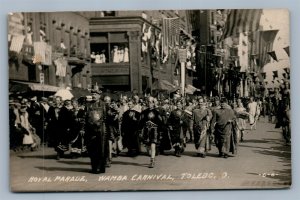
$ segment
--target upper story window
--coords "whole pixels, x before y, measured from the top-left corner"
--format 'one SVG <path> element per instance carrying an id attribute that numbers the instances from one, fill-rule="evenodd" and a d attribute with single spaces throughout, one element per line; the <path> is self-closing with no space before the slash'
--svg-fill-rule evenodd
<path id="1" fill-rule="evenodd" d="M 90 44 L 92 55 L 91 53 L 91 57 L 92 63 L 102 64 L 105 63 L 129 63 L 129 42 L 128 37 L 126 32 L 108 32 L 102 33 L 96 32 L 98 33 L 92 33 L 90 34 L 91 38 L 91 44 Z"/>

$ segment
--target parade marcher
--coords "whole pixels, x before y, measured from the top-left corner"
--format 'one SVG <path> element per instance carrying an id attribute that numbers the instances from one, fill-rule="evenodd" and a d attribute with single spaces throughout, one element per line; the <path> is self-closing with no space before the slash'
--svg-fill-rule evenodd
<path id="1" fill-rule="evenodd" d="M 107 167 L 110 167 L 112 159 L 113 153 L 114 152 L 116 156 L 120 153 L 121 149 L 118 148 L 118 142 L 120 138 L 119 119 L 119 111 L 117 106 L 114 100 L 110 100 L 110 104 L 108 106 L 107 104 L 106 115 L 106 120 L 105 120 L 109 147 L 109 151 L 107 163 Z M 106 103 L 108 103 L 108 100 L 106 100 Z"/>
<path id="2" fill-rule="evenodd" d="M 246 109 L 245 109 L 241 100 L 242 99 L 238 99 L 237 102 L 237 104 L 235 108 L 234 109 L 234 110 L 237 114 L 238 115 L 242 117 L 237 118 L 236 123 L 237 121 L 237 127 L 240 133 L 240 141 L 243 142 L 244 140 L 243 138 L 246 127 L 246 123 L 245 118 L 244 118 L 241 116 L 249 117 L 249 115 L 250 114 L 246 113 Z"/>
<path id="3" fill-rule="evenodd" d="M 90 96 L 87 97 L 87 102 L 86 107 L 87 115 L 86 124 L 85 139 L 88 152 L 91 162 L 92 173 L 97 174 L 101 173 L 105 173 L 106 163 L 108 155 L 108 143 L 106 135 L 105 119 L 106 115 L 106 108 L 104 102 L 100 100 L 100 95 L 96 93 L 93 95 L 94 99 Z"/>
<path id="4" fill-rule="evenodd" d="M 176 105 L 177 108 L 171 112 L 170 116 L 168 120 L 168 127 L 169 127 L 172 144 L 173 147 L 175 151 L 175 156 L 180 157 L 182 152 L 184 151 L 183 138 L 183 127 L 182 129 L 183 124 L 183 120 L 182 118 L 184 114 L 182 108 L 183 107 L 180 101 Z"/>
<path id="5" fill-rule="evenodd" d="M 85 132 L 86 112 L 84 105 L 83 107 L 83 102 L 79 102 L 79 100 L 75 99 L 72 100 L 73 109 L 72 109 L 74 117 L 74 124 L 71 131 L 72 132 L 71 147 L 71 153 L 73 158 L 79 157 L 80 156 L 87 152 L 86 145 L 84 139 Z"/>
<path id="6" fill-rule="evenodd" d="M 283 99 L 284 103 L 283 101 L 282 118 L 282 126 L 283 134 L 286 144 L 286 145 L 290 145 L 291 141 L 291 129 L 290 122 L 291 124 L 290 115 L 290 107 L 289 98 L 287 98 Z"/>
<path id="7" fill-rule="evenodd" d="M 253 128 L 256 129 L 256 119 L 257 107 L 257 103 L 255 102 L 253 97 L 250 97 L 250 100 L 247 107 L 248 107 L 249 119 L 250 127 L 252 131 Z"/>
<path id="8" fill-rule="evenodd" d="M 206 153 L 209 149 L 208 142 L 209 142 L 209 138 L 207 134 L 207 132 L 209 128 L 209 123 L 212 117 L 212 114 L 210 110 L 206 108 L 206 104 L 203 98 L 199 99 L 199 108 L 194 109 L 192 118 L 193 120 L 194 133 L 194 137 L 195 147 L 197 151 L 197 156 L 203 157 L 203 159 L 206 155 Z"/>
<path id="9" fill-rule="evenodd" d="M 19 108 L 17 108 L 21 106 L 19 103 L 16 103 L 14 99 L 10 99 L 9 102 L 9 124 L 10 136 L 9 134 L 10 140 L 10 149 L 13 149 L 14 151 L 18 151 L 22 145 L 23 135 L 20 125 Z M 20 105 L 18 106 L 17 106 L 18 104 Z"/>
<path id="10" fill-rule="evenodd" d="M 27 107 L 28 108 L 26 104 L 22 104 L 20 110 L 19 116 L 20 118 L 20 124 L 24 135 L 23 139 L 23 143 L 24 147 L 30 147 L 31 150 L 34 150 L 39 147 L 41 141 L 40 140 L 39 136 L 35 134 L 35 128 L 30 124 L 29 119 L 29 115 L 27 111 Z"/>
<path id="11" fill-rule="evenodd" d="M 57 157 L 58 161 L 61 157 L 65 156 L 63 154 L 69 150 L 69 145 L 71 141 L 72 136 L 72 132 L 71 132 L 73 127 L 75 118 L 74 117 L 72 109 L 73 109 L 72 103 L 71 100 L 65 100 L 64 103 L 64 105 L 60 110 L 58 118 L 59 130 L 59 135 L 58 135 L 56 143 L 57 145 L 55 148 L 55 149 L 57 153 Z"/>
<path id="12" fill-rule="evenodd" d="M 144 143 L 149 151 L 151 159 L 150 158 L 150 163 L 149 168 L 153 168 L 155 165 L 156 145 L 158 144 L 160 136 L 159 134 L 162 121 L 162 119 L 158 112 L 155 108 L 154 99 L 153 97 L 148 97 L 147 101 L 148 105 L 148 108 L 142 112 L 141 117 L 141 123 L 140 123 L 143 130 L 142 131 Z"/>
<path id="13" fill-rule="evenodd" d="M 262 102 L 260 98 L 257 99 L 257 104 L 256 113 L 255 120 L 258 121 L 262 112 L 262 106 L 263 108 Z"/>
<path id="14" fill-rule="evenodd" d="M 160 154 L 163 155 L 165 150 L 170 150 L 172 149 L 172 145 L 171 140 L 170 131 L 168 127 L 168 122 L 170 115 L 171 111 L 168 98 L 167 99 L 163 101 L 163 105 L 158 110 L 162 119 L 161 129 L 160 142 L 159 151 L 160 149 Z"/>
<path id="15" fill-rule="evenodd" d="M 235 118 L 235 114 L 234 112 L 228 104 L 228 102 L 226 98 L 222 98 L 221 101 L 221 107 L 220 109 L 216 109 L 214 110 L 213 115 L 211 122 L 211 129 L 214 134 L 216 146 L 218 149 L 219 153 L 219 157 L 221 157 L 228 158 L 229 152 L 236 153 L 235 145 L 233 136 L 233 121 Z"/>
<path id="16" fill-rule="evenodd" d="M 43 140 L 44 144 L 48 145 L 49 141 L 49 133 L 47 132 L 48 118 L 48 112 L 50 107 L 48 103 L 48 99 L 45 97 L 41 97 L 40 103 L 41 111 L 42 120 L 43 132 Z"/>
<path id="17" fill-rule="evenodd" d="M 268 122 L 273 123 L 274 109 L 273 102 L 271 97 L 270 95 L 267 99 L 267 110 L 268 118 Z"/>
<path id="18" fill-rule="evenodd" d="M 37 135 L 41 138 L 43 143 L 44 143 L 46 138 L 44 136 L 44 130 L 43 132 L 44 127 L 43 124 L 44 120 L 42 110 L 43 109 L 40 104 L 37 100 L 37 96 L 35 96 L 30 99 L 30 105 L 27 110 L 29 115 L 29 120 L 30 124 L 34 127 Z"/>
<path id="19" fill-rule="evenodd" d="M 140 113 L 142 112 L 142 107 L 140 103 L 140 99 L 139 96 L 135 95 L 134 97 L 133 95 L 133 103 L 134 105 L 133 110 L 135 110 Z M 127 103 L 129 104 L 129 102 Z M 127 106 L 129 107 L 129 105 Z"/>
<path id="20" fill-rule="evenodd" d="M 276 125 L 275 124 L 275 128 L 280 128 L 281 126 L 281 111 L 280 111 L 282 107 L 280 103 L 281 103 L 282 98 L 282 94 L 280 93 L 279 88 L 275 88 L 275 91 L 273 99 L 274 112 Z"/>
<path id="21" fill-rule="evenodd" d="M 128 110 L 123 114 L 121 128 L 123 147 L 128 149 L 127 155 L 128 154 L 129 156 L 138 155 L 140 152 L 140 148 L 139 133 L 139 129 L 138 127 L 140 119 L 140 112 L 139 112 L 134 109 L 135 105 L 132 101 L 129 101 L 128 104 L 129 110 Z"/>
<path id="22" fill-rule="evenodd" d="M 183 127 L 184 135 L 185 139 L 186 137 L 186 132 L 190 133 L 189 134 L 189 139 L 185 142 L 189 143 L 187 142 L 193 142 L 193 134 L 194 136 L 193 129 L 193 125 L 192 112 L 195 107 L 192 102 L 193 101 L 188 101 L 188 104 L 184 110 L 185 118 Z"/>
<path id="23" fill-rule="evenodd" d="M 58 142 L 59 132 L 59 128 L 60 128 L 58 120 L 59 116 L 59 113 L 62 106 L 62 98 L 58 96 L 54 98 L 54 102 L 53 105 L 50 105 L 48 112 L 46 123 L 47 124 L 46 131 L 48 134 L 48 146 L 51 147 L 55 147 L 58 145 L 57 140 Z"/>

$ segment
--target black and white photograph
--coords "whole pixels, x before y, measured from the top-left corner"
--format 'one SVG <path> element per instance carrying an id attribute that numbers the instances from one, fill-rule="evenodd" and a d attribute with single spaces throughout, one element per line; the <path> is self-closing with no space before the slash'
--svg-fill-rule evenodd
<path id="1" fill-rule="evenodd" d="M 289 189 L 292 183 L 291 137 L 290 58 L 290 14 L 288 9 L 206 9 L 196 8 L 192 10 L 116 10 L 48 12 L 12 12 L 7 14 L 7 23 L 9 87 L 9 167 L 10 191 L 17 192 L 161 191 L 188 190 L 267 189 Z"/>

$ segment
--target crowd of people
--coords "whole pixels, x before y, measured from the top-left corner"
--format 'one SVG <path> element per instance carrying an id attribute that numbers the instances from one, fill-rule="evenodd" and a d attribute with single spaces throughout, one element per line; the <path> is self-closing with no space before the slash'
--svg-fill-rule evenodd
<path id="1" fill-rule="evenodd" d="M 276 93 L 268 98 L 258 99 L 252 98 L 240 98 L 229 101 L 224 97 L 192 96 L 183 97 L 178 94 L 171 98 L 158 98 L 148 95 L 141 98 L 137 95 L 123 96 L 119 99 L 113 99 L 108 95 L 103 96 L 100 91 L 93 91 L 92 95 L 63 101 L 61 97 L 57 96 L 39 99 L 35 96 L 29 99 L 20 96 L 9 99 L 10 107 L 10 148 L 16 150 L 30 148 L 33 152 L 42 144 L 55 149 L 57 159 L 69 156 L 73 158 L 81 156 L 90 156 L 92 173 L 104 173 L 106 168 L 111 166 L 113 157 L 125 151 L 128 156 L 137 156 L 142 153 L 147 153 L 150 158 L 149 168 L 155 167 L 155 157 L 168 151 L 174 151 L 175 157 L 181 157 L 188 143 L 193 143 L 195 148 L 195 156 L 205 158 L 213 143 L 218 148 L 219 157 L 228 158 L 232 154 L 236 155 L 238 143 L 244 140 L 244 133 L 249 123 L 251 129 L 256 129 L 256 123 L 261 116 L 268 115 L 270 120 L 275 116 L 277 128 L 282 127 L 283 133 L 286 143 L 290 144 L 290 109 L 289 96 L 280 95 Z"/>

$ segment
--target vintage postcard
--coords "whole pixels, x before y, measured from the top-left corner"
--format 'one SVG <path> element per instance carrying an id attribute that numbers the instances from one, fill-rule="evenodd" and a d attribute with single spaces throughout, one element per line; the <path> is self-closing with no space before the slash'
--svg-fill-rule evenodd
<path id="1" fill-rule="evenodd" d="M 285 9 L 219 9 L 203 10 L 199 8 L 194 10 L 159 10 L 64 12 L 21 12 L 8 14 L 9 123 L 10 131 L 10 186 L 12 192 L 118 191 L 173 190 L 246 189 L 270 189 L 289 188 L 291 183 L 290 58 L 290 26 L 289 11 Z"/>

